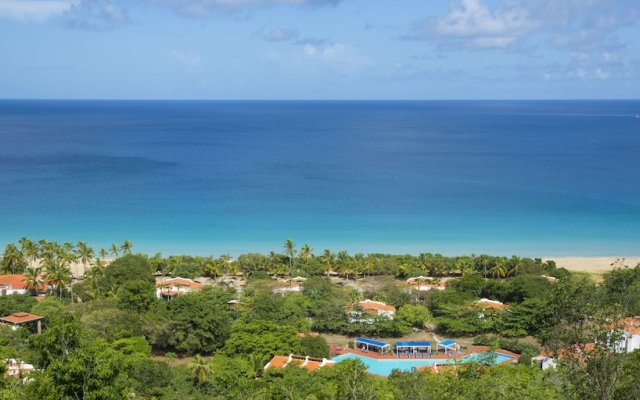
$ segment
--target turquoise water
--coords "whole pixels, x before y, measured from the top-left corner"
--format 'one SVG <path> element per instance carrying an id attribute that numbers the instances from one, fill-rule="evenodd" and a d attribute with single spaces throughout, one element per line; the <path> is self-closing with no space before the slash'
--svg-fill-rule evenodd
<path id="1" fill-rule="evenodd" d="M 334 250 L 457 254 L 484 253 L 508 255 L 640 255 L 640 121 L 634 117 L 640 109 L 640 101 L 510 101 L 336 102 L 78 101 L 4 101 L 0 101 L 0 245 L 24 237 L 62 241 L 85 240 L 98 249 L 127 238 L 134 242 L 134 250 L 149 252 L 207 254 L 282 251 L 282 242 L 289 237 L 299 244 L 308 243 L 319 253 L 327 247 Z"/>
<path id="2" fill-rule="evenodd" d="M 394 369 L 409 372 L 415 367 L 422 366 L 453 364 L 456 360 L 452 359 L 395 359 L 377 359 L 366 357 L 358 354 L 348 353 L 332 358 L 338 362 L 349 359 L 358 359 L 362 361 L 367 368 L 368 372 L 383 376 L 387 376 L 391 374 Z M 513 359 L 513 357 L 497 353 L 475 353 L 457 360 L 457 362 L 479 361 L 481 360 L 490 362 L 496 364 Z"/>

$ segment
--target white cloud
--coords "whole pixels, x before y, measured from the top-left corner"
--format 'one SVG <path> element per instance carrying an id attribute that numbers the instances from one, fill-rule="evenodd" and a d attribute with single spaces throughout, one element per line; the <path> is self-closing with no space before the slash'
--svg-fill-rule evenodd
<path id="1" fill-rule="evenodd" d="M 166 6 L 181 14 L 193 17 L 205 18 L 222 14 L 248 10 L 268 6 L 313 6 L 336 5 L 343 0 L 146 0 L 148 3 Z"/>
<path id="2" fill-rule="evenodd" d="M 483 5 L 480 0 L 461 0 L 460 4 L 451 8 L 447 15 L 440 17 L 431 17 L 414 25 L 412 37 L 417 38 L 440 40 L 442 45 L 458 48 L 506 48 L 516 43 L 519 38 L 536 28 L 537 22 L 530 17 L 528 11 L 514 7 L 503 7 L 492 11 Z"/>
<path id="3" fill-rule="evenodd" d="M 44 20 L 50 17 L 60 15 L 69 10 L 74 5 L 80 2 L 77 0 L 0 0 L 0 17 L 23 20 Z"/>
<path id="4" fill-rule="evenodd" d="M 637 60 L 628 60 L 624 59 L 617 54 L 607 52 L 597 53 L 575 52 L 570 55 L 569 60 L 563 63 L 557 62 L 548 64 L 542 56 L 528 57 L 523 59 L 515 66 L 515 70 L 519 72 L 519 77 L 526 79 L 561 80 L 618 80 L 637 79 L 640 62 Z"/>
<path id="5" fill-rule="evenodd" d="M 109 30 L 128 23 L 130 21 L 127 10 L 125 6 L 126 3 L 122 0 L 83 0 L 77 4 L 73 4 L 68 11 L 63 14 L 65 25 L 71 28 L 102 31 L 103 30 Z"/>
<path id="6" fill-rule="evenodd" d="M 537 47 L 551 45 L 559 49 L 592 49 L 614 48 L 624 45 L 617 42 L 614 33 L 623 27 L 634 24 L 640 17 L 640 2 L 633 0 L 500 0 L 492 7 L 487 6 L 489 0 L 456 0 L 447 14 L 440 16 L 432 16 L 414 24 L 408 38 L 427 40 L 435 42 L 440 48 L 451 50 L 468 49 L 510 49 L 530 43 Z"/>
<path id="7" fill-rule="evenodd" d="M 188 71 L 196 71 L 201 69 L 201 57 L 195 53 L 191 52 L 187 52 L 178 50 L 172 50 L 170 53 L 171 57 L 185 67 Z"/>
<path id="8" fill-rule="evenodd" d="M 307 59 L 320 63 L 325 64 L 335 71 L 345 74 L 350 74 L 367 67 L 372 64 L 371 60 L 367 57 L 359 52 L 354 46 L 344 43 L 335 42 L 322 45 L 316 45 L 307 43 L 302 46 L 303 53 Z"/>
<path id="9" fill-rule="evenodd" d="M 276 28 L 270 30 L 266 32 L 261 35 L 264 40 L 270 42 L 286 42 L 298 38 L 299 34 L 297 30 L 293 29 L 281 28 Z"/>

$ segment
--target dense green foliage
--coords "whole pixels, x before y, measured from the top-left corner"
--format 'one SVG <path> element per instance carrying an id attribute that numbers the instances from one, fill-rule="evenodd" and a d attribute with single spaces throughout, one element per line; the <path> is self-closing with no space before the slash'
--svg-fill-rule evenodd
<path id="1" fill-rule="evenodd" d="M 0 262 L 5 272 L 22 272 L 36 258 L 44 260 L 41 272 L 54 281 L 47 298 L 38 303 L 30 296 L 0 296 L 0 309 L 5 314 L 26 310 L 45 316 L 42 333 L 0 326 L 0 358 L 19 358 L 36 366 L 39 371 L 31 373 L 28 380 L 0 378 L 0 399 L 28 400 L 115 399 L 444 399 L 608 399 L 623 400 L 639 398 L 640 353 L 613 352 L 619 333 L 611 327 L 611 321 L 640 313 L 640 268 L 618 268 L 606 274 L 599 286 L 535 259 L 480 256 L 446 257 L 436 254 L 400 255 L 332 253 L 328 250 L 316 257 L 310 248 L 286 241 L 281 253 L 240 255 L 235 261 L 225 255 L 218 258 L 132 254 L 130 241 L 99 252 L 101 258 L 110 253 L 118 258 L 110 266 L 92 258 L 93 250 L 84 243 L 59 245 L 46 241 L 35 243 L 23 238 L 19 245 L 8 246 Z M 370 375 L 360 361 L 350 360 L 309 373 L 303 368 L 262 369 L 272 356 L 292 353 L 327 358 L 330 350 L 324 337 L 307 334 L 310 330 L 336 335 L 402 336 L 406 333 L 434 330 L 442 336 L 476 336 L 472 342 L 522 353 L 521 365 L 484 366 L 469 363 L 436 375 L 429 372 L 396 372 L 387 378 Z M 215 286 L 166 300 L 156 298 L 154 271 L 186 278 L 207 275 Z M 357 302 L 367 298 L 396 306 L 395 318 L 377 317 L 349 322 Z M 418 292 L 405 284 L 406 277 L 429 275 L 449 279 L 446 291 Z M 304 291 L 279 295 L 271 293 L 274 275 L 284 281 L 298 275 L 305 277 Z M 558 370 L 542 371 L 529 360 L 543 348 L 562 356 Z M 70 260 L 93 265 L 82 282 L 74 284 L 72 297 L 67 273 Z M 474 303 L 482 297 L 505 302 L 507 309 L 481 309 Z M 241 279 L 246 278 L 240 293 L 224 283 Z M 542 275 L 560 277 L 559 282 L 549 283 Z"/>

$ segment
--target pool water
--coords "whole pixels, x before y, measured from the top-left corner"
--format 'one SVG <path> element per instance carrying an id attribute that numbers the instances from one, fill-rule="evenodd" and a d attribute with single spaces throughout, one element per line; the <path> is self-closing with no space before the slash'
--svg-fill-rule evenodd
<path id="1" fill-rule="evenodd" d="M 489 352 L 487 353 L 476 353 L 457 359 L 376 359 L 364 356 L 358 354 L 348 353 L 334 357 L 332 358 L 337 362 L 349 359 L 360 359 L 367 368 L 370 373 L 385 376 L 389 376 L 394 369 L 410 372 L 413 367 L 452 364 L 456 362 L 484 361 L 494 364 L 498 364 L 513 359 L 513 357 L 497 353 Z"/>

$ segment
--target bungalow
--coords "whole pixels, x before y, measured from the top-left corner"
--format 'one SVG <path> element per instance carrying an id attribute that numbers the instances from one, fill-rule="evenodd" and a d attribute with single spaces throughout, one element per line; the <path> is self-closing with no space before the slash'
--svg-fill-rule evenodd
<path id="1" fill-rule="evenodd" d="M 200 291 L 205 285 L 186 278 L 177 277 L 175 278 L 169 279 L 156 283 L 156 294 L 159 299 L 162 298 L 168 299 L 176 296 L 194 291 Z"/>
<path id="2" fill-rule="evenodd" d="M 283 295 L 287 293 L 294 292 L 300 292 L 305 289 L 299 284 L 292 281 L 290 282 L 279 282 L 274 285 L 272 289 L 272 294 L 279 294 Z"/>
<path id="3" fill-rule="evenodd" d="M 446 289 L 446 282 L 443 280 L 441 280 L 430 277 L 418 276 L 420 277 L 416 277 L 410 278 L 406 280 L 407 284 L 414 289 L 419 291 L 442 290 Z"/>
<path id="4" fill-rule="evenodd" d="M 623 337 L 618 344 L 617 348 L 628 353 L 632 352 L 635 350 L 640 349 L 640 317 L 628 317 L 617 322 L 616 326 L 622 329 L 623 333 Z"/>
<path id="5" fill-rule="evenodd" d="M 12 330 L 16 330 L 20 327 L 25 326 L 31 323 L 37 322 L 37 332 L 41 334 L 41 321 L 45 317 L 34 314 L 23 312 L 19 312 L 0 318 L 0 320 L 3 324 L 11 326 Z"/>
<path id="6" fill-rule="evenodd" d="M 264 370 L 271 368 L 284 368 L 291 365 L 297 367 L 306 369 L 310 372 L 322 367 L 334 365 L 335 361 L 323 358 L 316 358 L 307 356 L 291 355 L 287 356 L 275 356 L 265 365 Z"/>
<path id="7" fill-rule="evenodd" d="M 25 375 L 29 373 L 34 370 L 34 366 L 32 364 L 24 363 L 22 360 L 10 358 L 5 360 L 5 366 L 6 370 L 4 375 L 7 377 L 12 377 L 16 379 L 21 379 Z"/>
<path id="8" fill-rule="evenodd" d="M 374 317 L 384 317 L 388 319 L 393 319 L 396 311 L 395 307 L 384 303 L 367 299 L 359 302 L 352 306 L 352 309 L 349 313 L 349 317 L 348 322 L 351 323 L 362 322 L 370 324 L 374 323 L 375 321 Z M 365 313 L 370 317 L 363 317 Z"/>
<path id="9" fill-rule="evenodd" d="M 507 308 L 508 306 L 500 301 L 487 299 L 488 298 L 482 298 L 474 303 L 475 306 L 485 309 L 498 309 L 496 310 Z"/>
<path id="10" fill-rule="evenodd" d="M 26 282 L 25 275 L 19 274 L 10 274 L 8 275 L 0 275 L 0 295 L 25 294 L 27 293 L 26 286 Z"/>

